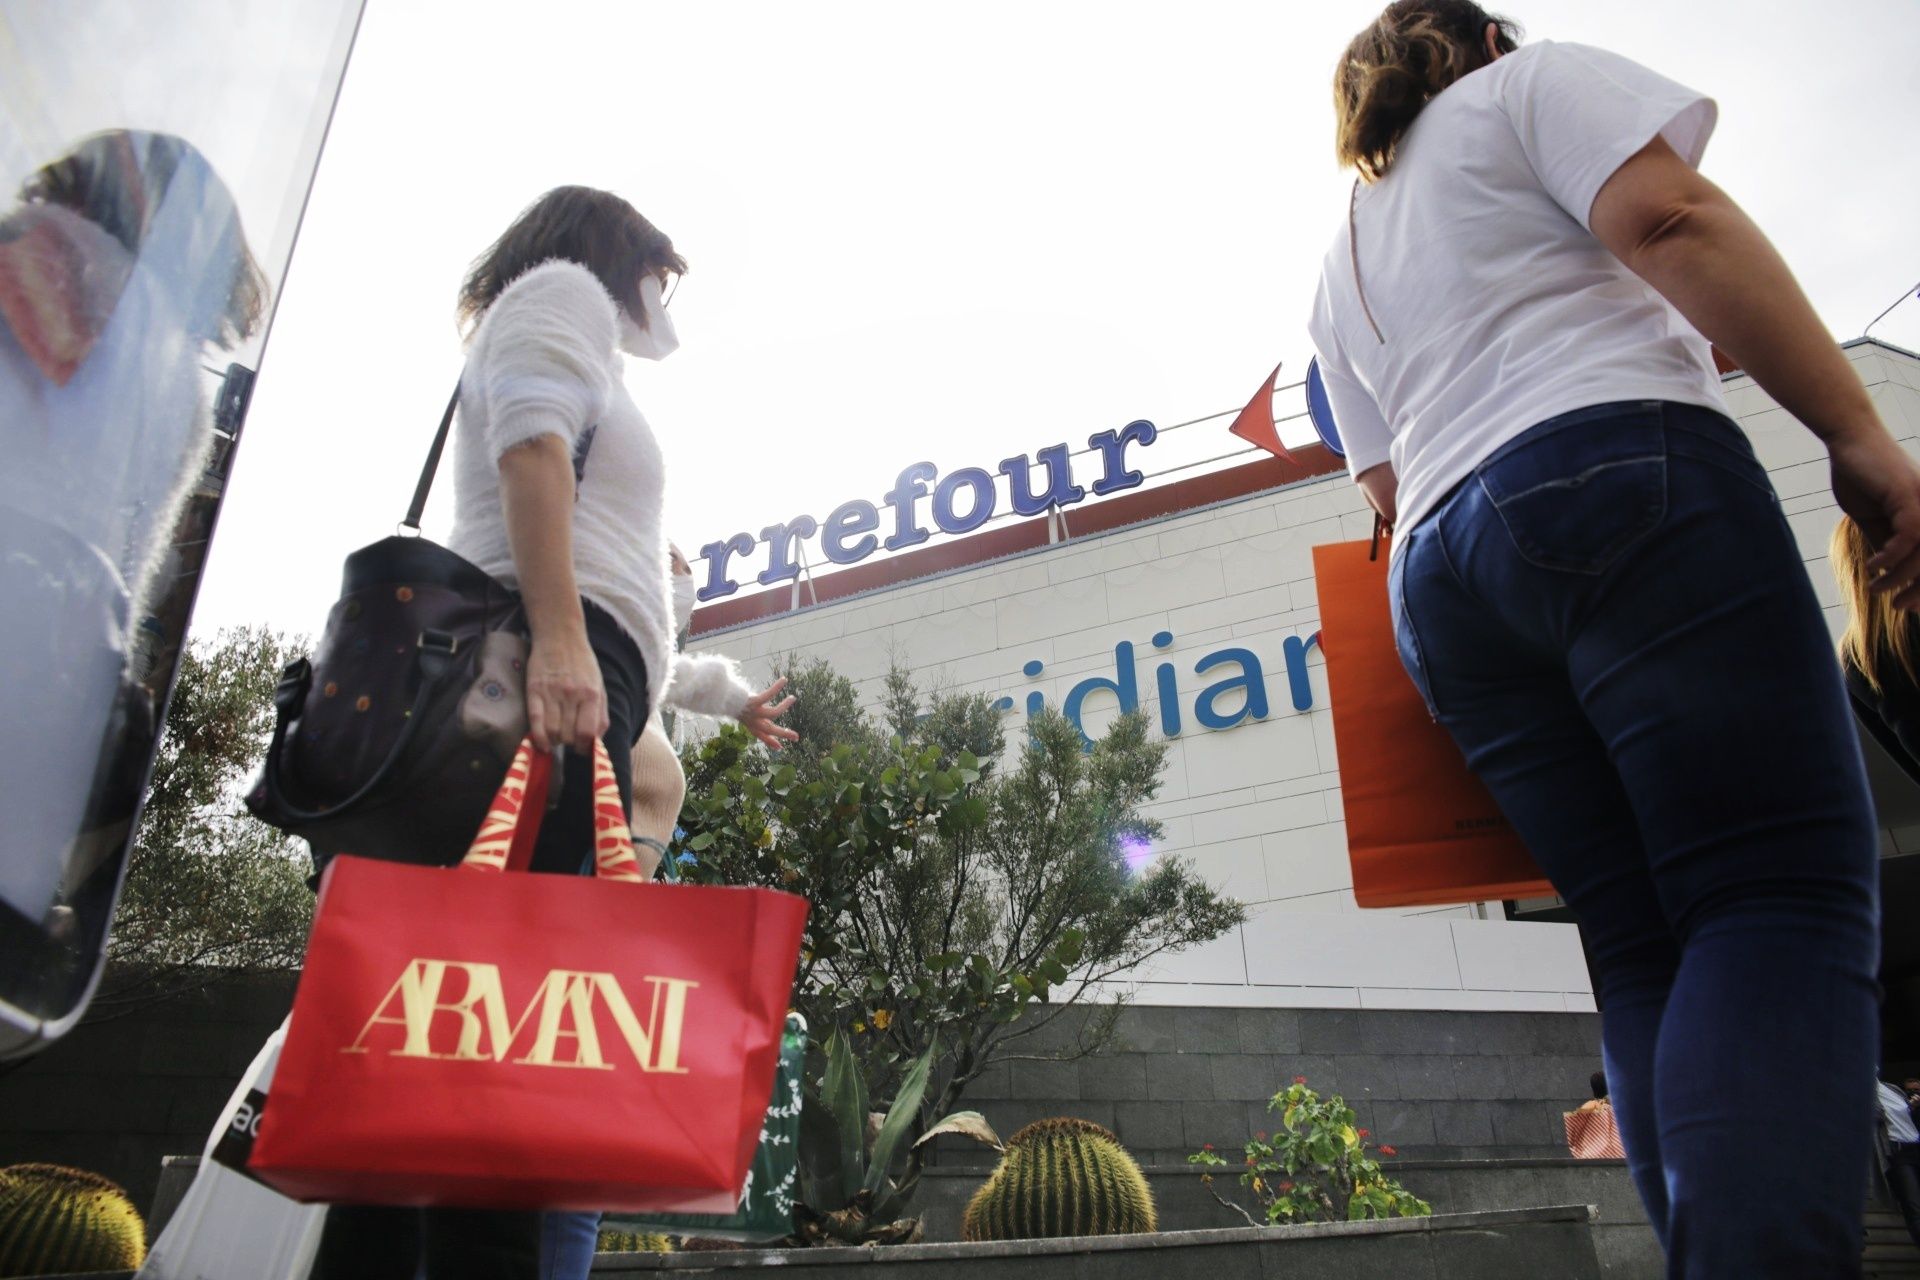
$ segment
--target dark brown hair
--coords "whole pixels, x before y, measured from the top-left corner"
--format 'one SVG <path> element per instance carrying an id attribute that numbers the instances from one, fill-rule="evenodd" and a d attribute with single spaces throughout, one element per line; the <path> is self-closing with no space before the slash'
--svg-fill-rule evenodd
<path id="1" fill-rule="evenodd" d="M 169 264 L 172 268 L 200 268 L 227 273 L 211 282 L 225 289 L 225 303 L 210 339 L 229 349 L 254 332 L 263 316 L 269 293 L 268 281 L 247 246 L 234 198 L 203 156 L 191 143 L 170 134 L 114 129 L 85 139 L 66 155 L 40 168 L 25 181 L 19 194 L 23 203 L 42 203 L 69 208 L 99 226 L 135 256 L 141 255 L 154 221 L 178 175 L 190 174 L 201 182 L 197 189 L 181 187 L 199 200 L 198 217 L 213 224 L 205 243 L 213 247 L 213 261 Z"/>
<path id="2" fill-rule="evenodd" d="M 1390 170 L 1400 141 L 1429 101 L 1460 78 L 1488 64 L 1484 33 L 1489 22 L 1497 26 L 1496 47 L 1507 53 L 1518 47 L 1521 30 L 1516 22 L 1487 12 L 1471 0 L 1398 0 L 1349 42 L 1332 78 L 1336 119 L 1336 153 L 1342 167 L 1356 167 L 1365 181 L 1376 181 Z"/>
<path id="3" fill-rule="evenodd" d="M 514 279 L 545 260 L 564 259 L 587 268 L 637 323 L 645 323 L 638 291 L 642 276 L 663 270 L 683 275 L 687 265 L 670 240 L 626 200 L 609 192 L 582 186 L 562 186 L 547 192 L 520 213 L 501 237 L 473 262 L 460 290 L 457 312 L 462 328 L 469 330 Z"/>

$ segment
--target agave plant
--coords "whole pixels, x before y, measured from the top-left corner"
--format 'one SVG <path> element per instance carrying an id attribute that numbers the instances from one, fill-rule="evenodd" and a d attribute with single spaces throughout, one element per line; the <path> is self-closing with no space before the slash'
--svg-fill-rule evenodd
<path id="1" fill-rule="evenodd" d="M 802 1198 L 795 1210 L 801 1237 L 809 1242 L 908 1243 L 921 1237 L 918 1219 L 900 1219 L 903 1198 L 890 1170 L 924 1098 L 935 1052 L 932 1048 L 909 1067 L 885 1113 L 873 1112 L 859 1060 L 844 1031 L 837 1028 L 824 1045 L 825 1068 L 818 1095 L 808 1097 L 802 1109 L 803 1140 L 801 1170 Z"/>

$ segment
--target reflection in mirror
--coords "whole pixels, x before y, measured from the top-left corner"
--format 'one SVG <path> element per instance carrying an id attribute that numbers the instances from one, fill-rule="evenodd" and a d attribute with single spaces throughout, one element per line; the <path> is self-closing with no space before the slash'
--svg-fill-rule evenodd
<path id="1" fill-rule="evenodd" d="M 245 412 L 272 294 L 230 181 L 190 139 L 163 132 L 122 128 L 94 132 L 33 169 L 0 206 L 0 660 L 0 1057 L 56 1036 L 77 1018 L 96 976 L 205 555 Z M 303 195 L 317 161 L 318 133 L 296 117 L 286 142 L 307 152 L 281 179 Z M 310 114 L 329 110 L 345 60 L 345 43 L 311 88 Z M 106 68 L 40 66 L 45 82 L 105 74 Z M 340 4 L 334 20 L 357 13 L 357 5 Z"/>

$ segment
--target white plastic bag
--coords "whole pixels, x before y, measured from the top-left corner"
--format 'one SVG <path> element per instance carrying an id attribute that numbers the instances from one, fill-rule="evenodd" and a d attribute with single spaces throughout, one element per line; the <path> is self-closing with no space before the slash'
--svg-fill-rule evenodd
<path id="1" fill-rule="evenodd" d="M 325 1205 L 304 1205 L 282 1196 L 242 1171 L 275 1069 L 287 1026 L 284 1022 L 265 1043 L 226 1104 L 204 1150 L 201 1165 L 181 1203 L 151 1249 L 135 1280 L 306 1280 L 315 1257 L 326 1212 Z"/>

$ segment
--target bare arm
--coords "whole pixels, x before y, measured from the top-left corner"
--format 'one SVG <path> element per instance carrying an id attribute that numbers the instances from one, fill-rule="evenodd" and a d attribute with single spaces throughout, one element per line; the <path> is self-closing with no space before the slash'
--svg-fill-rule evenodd
<path id="1" fill-rule="evenodd" d="M 1363 472 L 1354 479 L 1371 507 L 1377 512 L 1388 529 L 1394 528 L 1397 512 L 1397 478 L 1390 463 L 1380 463 Z"/>
<path id="2" fill-rule="evenodd" d="M 1594 200 L 1588 223 L 1596 237 L 1830 448 L 1835 497 L 1880 550 L 1869 563 L 1881 589 L 1899 589 L 1896 604 L 1911 608 L 1920 600 L 1920 466 L 1889 436 L 1861 380 L 1820 321 L 1787 266 L 1759 228 L 1727 195 L 1682 160 L 1663 139 L 1656 138 L 1611 175 Z"/>
<path id="3" fill-rule="evenodd" d="M 562 743 L 587 752 L 609 726 L 607 703 L 598 663 L 587 637 L 584 616 L 573 571 L 572 530 L 575 479 L 567 444 L 561 436 L 546 433 L 504 452 L 499 463 L 503 517 L 532 636 L 527 675 L 528 730 L 541 751 Z"/>

